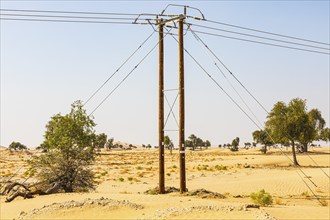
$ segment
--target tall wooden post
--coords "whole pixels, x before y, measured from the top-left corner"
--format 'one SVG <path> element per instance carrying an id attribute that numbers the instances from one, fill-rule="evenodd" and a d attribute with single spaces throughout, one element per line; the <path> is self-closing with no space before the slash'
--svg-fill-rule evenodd
<path id="1" fill-rule="evenodd" d="M 165 180 L 164 171 L 165 167 L 164 162 L 164 90 L 164 42 L 163 29 L 164 25 L 162 23 L 162 19 L 160 20 L 159 29 L 159 92 L 158 90 L 159 96 L 159 113 L 158 118 L 159 122 L 158 126 L 159 136 L 158 142 L 159 150 L 159 193 L 161 194 L 165 193 Z"/>
<path id="2" fill-rule="evenodd" d="M 183 17 L 179 19 L 178 24 L 178 33 L 179 55 L 179 150 L 180 156 L 179 154 L 180 174 L 180 193 L 186 192 L 186 180 L 185 159 L 185 148 L 184 143 L 185 137 L 184 132 L 185 134 L 185 119 L 184 98 L 184 57 L 183 36 L 183 22 L 184 18 Z"/>

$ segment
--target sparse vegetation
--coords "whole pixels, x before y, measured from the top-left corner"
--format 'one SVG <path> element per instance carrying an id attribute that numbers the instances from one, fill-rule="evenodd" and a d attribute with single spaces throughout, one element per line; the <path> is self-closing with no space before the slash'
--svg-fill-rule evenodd
<path id="1" fill-rule="evenodd" d="M 9 145 L 8 149 L 11 150 L 16 150 L 14 151 L 18 150 L 22 151 L 23 150 L 27 150 L 27 147 L 19 142 L 13 142 Z"/>
<path id="2" fill-rule="evenodd" d="M 273 204 L 273 200 L 271 195 L 268 193 L 266 193 L 264 189 L 260 190 L 259 192 L 253 193 L 250 194 L 250 197 L 255 204 L 262 206 L 269 206 Z"/>
<path id="3" fill-rule="evenodd" d="M 227 166 L 220 165 L 216 165 L 214 168 L 217 170 L 228 170 Z"/>

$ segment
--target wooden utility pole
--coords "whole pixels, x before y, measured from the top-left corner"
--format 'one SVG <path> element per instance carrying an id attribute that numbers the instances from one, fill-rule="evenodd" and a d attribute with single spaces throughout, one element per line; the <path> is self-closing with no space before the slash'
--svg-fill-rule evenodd
<path id="1" fill-rule="evenodd" d="M 159 193 L 161 194 L 165 193 L 165 180 L 164 171 L 165 167 L 164 162 L 164 90 L 164 41 L 163 30 L 164 26 L 163 21 L 164 20 L 160 19 L 159 30 L 159 92 L 158 90 L 159 96 L 159 113 L 158 117 L 159 121 L 158 126 L 159 124 L 158 132 L 159 130 L 159 139 L 158 143 L 159 149 Z"/>
<path id="2" fill-rule="evenodd" d="M 184 137 L 185 129 L 185 119 L 184 98 L 184 57 L 183 36 L 183 24 L 184 18 L 183 16 L 179 18 L 178 25 L 178 33 L 179 55 L 179 150 L 180 156 L 179 154 L 180 174 L 180 193 L 182 193 L 186 192 L 186 180 L 185 159 L 185 148 L 184 144 L 185 136 Z"/>

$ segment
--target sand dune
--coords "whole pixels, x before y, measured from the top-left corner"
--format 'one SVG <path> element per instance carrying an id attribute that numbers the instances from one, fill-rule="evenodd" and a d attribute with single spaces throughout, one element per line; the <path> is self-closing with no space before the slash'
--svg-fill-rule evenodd
<path id="1" fill-rule="evenodd" d="M 191 191 L 202 188 L 225 195 L 224 199 L 181 195 L 176 192 L 163 195 L 151 195 L 143 194 L 147 190 L 156 187 L 158 183 L 158 154 L 157 150 L 118 151 L 103 152 L 94 165 L 97 180 L 99 184 L 96 191 L 88 193 L 55 194 L 28 199 L 19 198 L 10 203 L 5 203 L 2 196 L 1 201 L 1 219 L 135 219 L 329 219 L 330 215 L 329 209 L 330 185 L 329 179 L 324 173 L 330 174 L 330 156 L 328 148 L 317 148 L 309 155 L 298 155 L 298 160 L 302 166 L 300 170 L 290 165 L 290 161 L 277 150 L 271 150 L 270 154 L 263 155 L 255 149 L 243 150 L 233 153 L 223 149 L 216 149 L 200 151 L 187 151 L 187 188 Z M 25 159 L 29 158 L 31 153 L 21 152 L 11 152 L 3 150 L 0 158 L 1 182 L 9 178 L 22 166 L 14 180 L 25 180 L 27 169 Z M 178 151 L 173 151 L 172 155 L 166 151 L 166 163 L 165 167 L 166 181 L 166 186 L 179 187 Z M 274 204 L 270 207 L 246 208 L 246 204 L 252 204 L 249 194 L 258 191 L 263 188 L 273 196 Z M 302 180 L 303 179 L 318 197 L 325 201 L 322 206 L 313 196 Z M 316 166 L 310 157 L 320 166 Z M 307 179 L 302 173 L 306 174 Z"/>

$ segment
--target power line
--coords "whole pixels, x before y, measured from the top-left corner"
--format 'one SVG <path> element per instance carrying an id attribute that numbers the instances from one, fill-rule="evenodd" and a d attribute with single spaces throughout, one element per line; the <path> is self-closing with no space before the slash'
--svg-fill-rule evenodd
<path id="1" fill-rule="evenodd" d="M 91 95 L 84 104 L 85 105 L 102 89 L 115 74 L 120 71 L 121 68 L 132 58 L 139 49 L 141 49 L 144 44 L 152 37 L 155 32 L 154 30 L 142 43 L 143 44 L 139 45 L 137 49 L 126 59 L 112 75 L 106 79 L 106 81 Z"/>
<path id="2" fill-rule="evenodd" d="M 120 22 L 102 21 L 96 21 L 78 20 L 60 20 L 42 19 L 30 19 L 12 18 L 0 18 L 0 20 L 4 20 L 19 21 L 29 21 L 46 22 L 56 22 L 79 23 L 88 23 L 105 24 L 138 24 L 149 25 L 149 23 L 142 23 L 124 22 Z"/>
<path id="3" fill-rule="evenodd" d="M 102 100 L 100 104 L 95 107 L 97 108 L 93 108 L 95 109 L 88 115 L 91 115 L 106 101 L 119 87 L 137 68 L 148 56 L 158 45 L 160 41 L 158 41 L 156 45 L 146 54 L 132 70 L 124 77 L 110 93 Z M 171 30 L 171 28 L 165 35 L 162 39 L 163 40 Z"/>
<path id="4" fill-rule="evenodd" d="M 45 10 L 34 10 L 16 9 L 0 9 L 0 11 L 18 12 L 30 12 L 45 13 L 49 13 L 66 14 L 81 14 L 98 15 L 117 15 L 134 16 L 138 16 L 141 14 L 135 13 L 121 13 L 103 12 L 95 12 L 77 11 L 69 11 Z M 146 15 L 151 15 L 149 16 L 158 15 L 156 14 L 143 14 Z"/>
<path id="5" fill-rule="evenodd" d="M 249 111 L 252 114 L 259 124 L 260 125 L 262 124 L 252 110 L 249 106 L 245 101 L 243 98 L 235 88 L 231 82 L 220 68 L 217 63 L 213 60 L 213 63 L 223 76 L 231 87 L 239 97 L 241 101 L 242 101 Z M 207 46 L 201 40 L 198 35 L 197 36 L 191 28 L 191 32 L 195 38 L 199 43 L 203 43 L 206 48 Z M 208 53 L 207 54 L 211 60 L 212 60 L 212 59 Z"/>
<path id="6" fill-rule="evenodd" d="M 190 29 L 192 33 L 194 33 L 202 43 L 209 52 L 219 61 L 222 65 L 230 74 L 244 89 L 258 104 L 266 113 L 270 113 L 267 110 L 258 100 L 243 84 L 232 72 L 219 58 L 208 46 L 195 32 L 197 32 Z"/>
<path id="7" fill-rule="evenodd" d="M 270 32 L 256 29 L 245 27 L 240 26 L 226 23 L 222 22 L 214 21 L 205 19 L 204 21 L 208 22 L 222 25 L 247 30 L 261 33 L 266 34 L 283 37 L 285 38 L 289 38 L 297 40 L 319 44 L 325 45 L 329 46 L 330 44 L 328 43 L 321 42 L 307 39 L 295 37 L 293 36 L 286 35 Z"/>
<path id="8" fill-rule="evenodd" d="M 263 44 L 265 45 L 278 47 L 290 49 L 302 51 L 309 52 L 317 53 L 321 54 L 330 55 L 330 53 L 328 53 L 312 50 L 299 48 L 287 46 L 270 43 L 262 42 L 260 41 L 250 40 L 242 38 L 232 37 L 224 35 L 216 34 L 217 33 L 212 33 L 201 31 L 195 31 L 195 33 L 199 33 L 209 35 L 221 37 L 231 39 L 237 40 L 254 43 Z"/>
<path id="9" fill-rule="evenodd" d="M 330 50 L 330 48 L 327 48 L 310 45 L 306 44 L 298 43 L 290 41 L 281 40 L 272 38 L 259 36 L 255 35 L 249 34 L 233 31 L 222 29 L 212 27 L 201 25 L 196 24 L 192 23 L 186 23 L 192 26 L 200 27 L 202 28 L 214 30 L 220 31 L 228 33 L 236 34 L 245 36 L 257 38 L 261 39 L 274 41 L 284 43 L 297 45 L 307 47 L 318 49 L 326 50 Z"/>
<path id="10" fill-rule="evenodd" d="M 111 20 L 136 20 L 136 18 L 118 17 L 100 17 L 82 16 L 69 16 L 51 15 L 41 15 L 23 14 L 13 14 L 1 13 L 0 15 L 3 16 L 14 16 L 21 17 L 33 17 L 40 18 L 38 17 L 45 18 L 66 18 L 83 19 L 94 19 Z M 140 20 L 142 19 L 137 19 Z"/>

